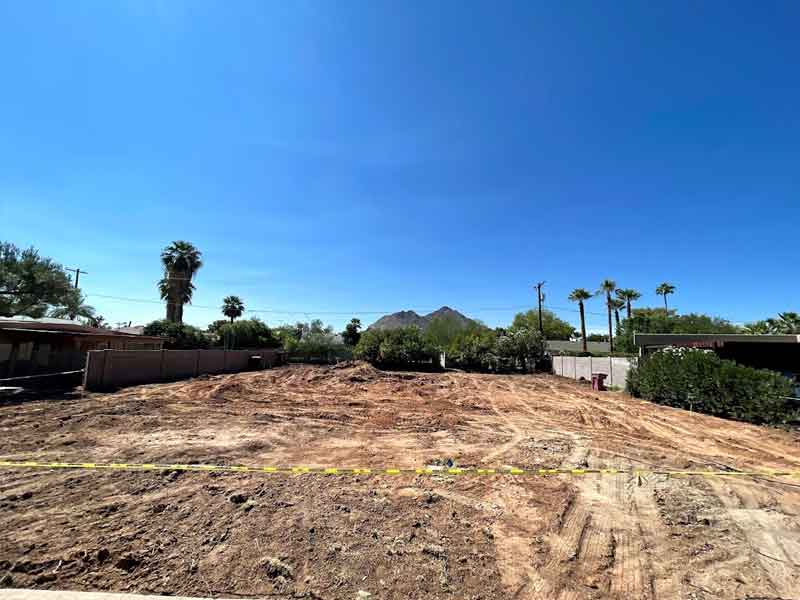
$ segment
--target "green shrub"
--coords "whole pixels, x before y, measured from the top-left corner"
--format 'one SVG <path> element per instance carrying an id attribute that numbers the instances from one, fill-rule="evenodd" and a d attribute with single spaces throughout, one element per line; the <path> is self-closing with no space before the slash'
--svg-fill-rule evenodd
<path id="1" fill-rule="evenodd" d="M 711 351 L 685 348 L 665 348 L 642 359 L 637 367 L 632 368 L 628 376 L 627 391 L 633 395 L 666 405 L 753 423 L 783 423 L 800 417 L 799 411 L 783 399 L 793 394 L 793 384 L 790 380 L 775 372 L 747 367 L 720 358 Z"/>
<path id="2" fill-rule="evenodd" d="M 204 349 L 209 347 L 210 343 L 209 337 L 200 329 L 186 324 L 179 324 L 165 319 L 151 322 L 144 327 L 144 335 L 159 336 L 169 338 L 164 344 L 164 349 Z"/>
<path id="3" fill-rule="evenodd" d="M 310 322 L 299 322 L 291 326 L 283 326 L 276 329 L 276 333 L 288 355 L 289 360 L 306 362 L 325 363 L 352 358 L 352 349 L 346 345 L 330 326 L 325 326 L 321 320 L 317 319 Z"/>
<path id="4" fill-rule="evenodd" d="M 376 365 L 381 366 L 408 368 L 423 365 L 438 366 L 438 351 L 425 337 L 419 328 L 414 326 L 409 326 L 386 330 L 368 330 L 362 334 L 354 352 L 354 357 L 359 359 L 366 360 Z"/>
<path id="5" fill-rule="evenodd" d="M 538 331 L 525 327 L 512 327 L 507 330 L 501 329 L 492 330 L 485 327 L 471 327 L 451 337 L 445 348 L 448 365 L 468 370 L 506 372 L 519 370 L 530 371 L 541 365 L 545 355 L 543 338 Z M 355 357 L 382 366 L 408 368 L 425 364 L 438 366 L 440 350 L 429 335 L 423 334 L 418 327 L 411 326 L 387 330 L 366 330 L 355 349 Z"/>
<path id="6" fill-rule="evenodd" d="M 229 349 L 241 349 L 272 348 L 280 346 L 281 342 L 269 327 L 258 318 L 227 322 L 216 321 L 208 328 L 216 335 L 216 345 Z"/>

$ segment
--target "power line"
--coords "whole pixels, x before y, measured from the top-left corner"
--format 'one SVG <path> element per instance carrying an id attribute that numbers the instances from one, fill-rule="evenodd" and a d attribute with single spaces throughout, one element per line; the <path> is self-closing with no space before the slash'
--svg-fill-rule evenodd
<path id="1" fill-rule="evenodd" d="M 367 314 L 378 315 L 391 314 L 399 311 L 395 310 L 360 310 L 338 311 L 301 310 L 267 309 L 256 308 L 247 310 L 244 312 L 261 313 L 319 315 L 340 315 Z M 159 304 L 167 304 L 162 300 L 134 298 L 93 293 L 86 296 L 128 302 Z M 483 307 L 471 309 L 463 309 L 467 312 L 501 312 L 506 311 L 530 309 L 530 305 L 517 305 L 519 306 L 497 307 Z M 185 305 L 200 309 L 219 310 L 220 306 L 210 306 L 191 304 Z M 432 308 L 416 308 L 414 312 L 431 312 L 437 310 Z"/>
<path id="2" fill-rule="evenodd" d="M 247 313 L 263 313 L 268 314 L 337 316 L 360 315 L 387 315 L 400 311 L 396 310 L 361 310 L 339 311 L 297 310 L 255 308 L 246 310 Z M 463 309 L 467 313 L 524 311 L 534 309 L 529 305 L 502 306 L 494 306 Z M 169 303 L 163 300 L 134 298 L 93 293 L 86 296 L 125 302 L 165 305 Z M 577 308 L 543 304 L 543 308 L 555 312 L 580 313 Z M 221 306 L 211 306 L 191 304 L 184 305 L 196 309 L 219 311 Z M 435 311 L 435 308 L 415 308 L 413 312 L 424 313 Z M 585 311 L 585 314 L 601 317 L 608 315 L 604 312 Z M 747 321 L 739 321 L 731 319 L 727 319 L 731 324 L 738 325 L 747 323 Z"/>

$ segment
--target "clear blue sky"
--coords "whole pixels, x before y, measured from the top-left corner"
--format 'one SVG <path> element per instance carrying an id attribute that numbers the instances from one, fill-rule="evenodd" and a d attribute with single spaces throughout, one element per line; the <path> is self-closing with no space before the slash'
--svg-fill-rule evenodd
<path id="1" fill-rule="evenodd" d="M 545 279 L 548 305 L 569 307 L 566 295 L 577 286 L 593 289 L 607 276 L 644 292 L 643 304 L 655 305 L 654 287 L 666 279 L 679 288 L 670 301 L 681 311 L 703 311 L 743 322 L 798 308 L 798 254 L 800 162 L 800 4 L 793 2 L 538 2 L 172 1 L 23 2 L 0 3 L 0 237 L 88 271 L 81 286 L 107 320 L 145 322 L 164 314 L 159 304 L 116 301 L 95 294 L 156 300 L 160 249 L 174 239 L 187 239 L 202 249 L 206 265 L 197 276 L 196 306 L 218 306 L 225 294 L 239 294 L 251 308 L 309 312 L 457 308 L 494 326 L 509 322 L 515 311 L 478 311 L 533 304 L 532 282 Z M 220 316 L 216 310 L 186 307 L 186 321 L 201 326 Z M 270 324 L 307 318 L 304 314 L 264 314 Z M 601 330 L 604 318 L 590 314 L 589 328 Z M 321 315 L 340 327 L 350 315 Z M 576 324 L 575 313 L 558 311 Z M 603 311 L 599 299 L 588 310 Z"/>

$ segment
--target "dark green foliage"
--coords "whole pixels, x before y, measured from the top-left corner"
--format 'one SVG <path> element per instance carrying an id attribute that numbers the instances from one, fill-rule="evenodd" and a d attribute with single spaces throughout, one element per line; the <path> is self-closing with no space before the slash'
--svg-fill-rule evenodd
<path id="1" fill-rule="evenodd" d="M 441 316 L 437 316 L 430 321 L 425 331 L 425 336 L 427 340 L 431 345 L 440 350 L 446 350 L 457 336 L 461 334 L 467 329 L 473 327 L 467 327 L 458 319 L 452 315 L 445 315 Z"/>
<path id="2" fill-rule="evenodd" d="M 349 359 L 352 355 L 351 349 L 341 342 L 331 326 L 325 326 L 321 320 L 317 319 L 307 323 L 299 322 L 292 326 L 283 326 L 276 331 L 290 359 L 308 362 L 331 362 L 337 360 Z"/>
<path id="3" fill-rule="evenodd" d="M 678 315 L 672 310 L 666 312 L 662 309 L 644 308 L 633 310 L 632 318 L 623 320 L 618 333 L 616 349 L 623 352 L 636 352 L 633 342 L 633 333 L 673 333 L 677 334 L 714 333 L 739 333 L 739 328 L 724 319 L 701 314 L 692 313 L 684 315 Z"/>
<path id="4" fill-rule="evenodd" d="M 416 327 L 412 326 L 390 330 L 369 330 L 363 334 L 355 352 L 356 357 L 380 366 L 408 368 L 421 365 L 438 365 L 439 352 L 445 350 L 448 366 L 477 371 L 509 372 L 517 370 L 530 371 L 540 365 L 544 355 L 544 341 L 538 331 L 525 327 L 515 327 L 493 330 L 481 325 L 476 325 L 460 332 L 450 339 L 446 347 L 438 346 L 431 341 L 430 336 L 424 334 Z"/>
<path id="5" fill-rule="evenodd" d="M 169 349 L 204 349 L 209 347 L 210 343 L 209 337 L 205 333 L 199 329 L 190 325 L 180 324 L 164 319 L 151 322 L 144 327 L 144 335 L 159 336 L 169 338 L 164 344 L 164 348 Z"/>
<path id="6" fill-rule="evenodd" d="M 438 351 L 417 326 L 409 326 L 386 330 L 378 330 L 370 329 L 363 333 L 359 342 L 354 351 L 354 357 L 384 367 L 392 367 L 405 368 L 424 365 L 434 366 L 438 364 Z"/>
<path id="7" fill-rule="evenodd" d="M 495 348 L 498 336 L 497 332 L 485 327 L 461 333 L 449 346 L 447 352 L 447 365 L 473 371 L 487 371 L 496 370 L 498 365 L 498 358 Z"/>
<path id="8" fill-rule="evenodd" d="M 666 405 L 753 423 L 780 423 L 799 418 L 800 414 L 796 404 L 787 403 L 784 398 L 792 395 L 793 385 L 791 381 L 775 372 L 750 368 L 720 358 L 711 351 L 683 348 L 666 348 L 642 359 L 640 365 L 629 372 L 627 390 L 633 395 Z"/>
<path id="9" fill-rule="evenodd" d="M 75 299 L 79 292 L 72 287 L 70 279 L 62 266 L 51 259 L 41 257 L 34 248 L 23 250 L 8 242 L 0 242 L 0 293 L 0 316 L 24 315 L 36 318 L 43 317 L 50 306 L 63 306 Z"/>
<path id="10" fill-rule="evenodd" d="M 546 310 L 542 310 L 542 322 L 545 339 L 550 340 L 570 340 L 575 332 L 575 328 L 569 323 L 559 318 L 551 311 Z M 519 313 L 515 316 L 511 327 L 519 329 L 524 328 L 532 329 L 538 331 L 539 327 L 538 314 L 538 310 L 530 310 L 524 313 Z"/>
<path id="11" fill-rule="evenodd" d="M 344 343 L 348 346 L 355 347 L 360 339 L 361 335 L 360 331 L 361 327 L 361 319 L 353 318 L 346 326 L 341 335 Z"/>
<path id="12" fill-rule="evenodd" d="M 257 318 L 231 322 L 219 321 L 212 324 L 209 328 L 214 327 L 215 345 L 221 346 L 227 349 L 250 349 L 279 347 L 282 343 L 267 325 Z"/>

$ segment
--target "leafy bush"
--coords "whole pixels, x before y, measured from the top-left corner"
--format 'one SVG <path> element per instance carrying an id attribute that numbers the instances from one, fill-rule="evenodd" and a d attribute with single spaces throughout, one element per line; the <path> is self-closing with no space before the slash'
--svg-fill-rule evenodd
<path id="1" fill-rule="evenodd" d="M 800 411 L 786 403 L 783 397 L 792 396 L 793 386 L 791 381 L 775 372 L 747 367 L 720 358 L 711 351 L 685 348 L 665 348 L 642 359 L 637 367 L 632 368 L 628 375 L 627 391 L 633 395 L 666 405 L 753 423 L 780 423 L 800 417 Z"/>
<path id="2" fill-rule="evenodd" d="M 398 367 L 402 368 L 415 367 L 422 365 L 438 365 L 438 351 L 425 337 L 419 328 L 414 326 L 409 326 L 386 330 L 368 330 L 362 334 L 354 352 L 354 357 L 385 367 Z"/>
<path id="3" fill-rule="evenodd" d="M 200 329 L 187 324 L 179 324 L 165 319 L 151 322 L 144 327 L 144 335 L 159 336 L 169 338 L 164 344 L 164 348 L 169 349 L 204 349 L 209 347 L 210 343 L 209 337 Z"/>
<path id="4" fill-rule="evenodd" d="M 551 310 L 542 309 L 542 324 L 545 338 L 549 340 L 570 340 L 575 332 L 575 328 L 569 323 L 559 318 Z M 538 331 L 539 327 L 539 323 L 538 310 L 530 310 L 524 313 L 520 313 L 516 314 L 513 320 L 511 328 L 518 329 L 530 329 Z"/>
<path id="5" fill-rule="evenodd" d="M 462 331 L 453 337 L 448 335 L 440 337 L 440 344 L 449 339 L 449 344 L 443 348 L 446 352 L 448 365 L 468 370 L 503 372 L 519 370 L 531 371 L 540 366 L 545 354 L 543 338 L 538 331 L 525 327 L 512 327 L 507 330 L 501 329 L 493 330 L 483 326 L 476 326 Z M 407 368 L 424 364 L 436 366 L 442 346 L 435 344 L 429 335 L 424 334 L 415 326 L 386 330 L 368 330 L 361 337 L 355 351 L 355 357 L 368 361 L 376 365 Z"/>
<path id="6" fill-rule="evenodd" d="M 298 322 L 293 326 L 283 326 L 276 331 L 290 359 L 308 362 L 331 362 L 337 359 L 347 359 L 352 356 L 352 352 L 334 332 L 333 327 L 323 325 L 322 321 L 318 319 L 307 323 Z"/>
<path id="7" fill-rule="evenodd" d="M 221 321 L 216 321 L 208 328 L 216 335 L 215 345 L 221 346 L 227 349 L 272 348 L 280 346 L 281 342 L 264 322 L 257 318 L 231 322 Z"/>

